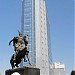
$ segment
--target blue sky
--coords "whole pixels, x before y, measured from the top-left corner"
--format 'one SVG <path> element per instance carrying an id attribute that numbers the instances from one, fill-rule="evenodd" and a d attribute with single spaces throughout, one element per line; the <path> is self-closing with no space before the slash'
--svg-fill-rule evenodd
<path id="1" fill-rule="evenodd" d="M 50 20 L 51 28 L 51 42 L 52 46 L 51 44 L 52 49 L 53 59 L 54 63 L 56 61 L 59 61 L 65 64 L 67 73 L 68 73 L 73 69 L 74 65 L 74 4 L 73 6 L 74 2 L 71 0 L 47 0 L 47 4 L 48 12 Z"/>
<path id="2" fill-rule="evenodd" d="M 70 72 L 74 67 L 74 4 L 73 0 L 46 0 L 46 2 L 48 14 L 50 21 L 51 31 L 50 29 L 51 35 L 51 46 L 52 52 L 53 62 L 59 62 L 57 61 L 64 63 L 66 67 L 66 72 L 69 73 L 70 73 Z M 0 0 L 0 36 L 1 34 L 0 39 L 0 72 L 3 73 L 4 73 L 5 70 L 11 68 L 9 61 L 11 57 L 13 50 L 13 46 L 8 46 L 9 41 L 16 35 L 18 35 L 18 34 L 17 30 L 21 30 L 21 18 L 22 12 L 21 1 L 23 0 Z"/>

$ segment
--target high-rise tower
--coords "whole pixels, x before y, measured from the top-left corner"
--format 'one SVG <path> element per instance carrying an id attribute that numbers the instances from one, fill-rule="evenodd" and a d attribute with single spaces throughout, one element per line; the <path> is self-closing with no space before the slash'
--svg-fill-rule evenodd
<path id="1" fill-rule="evenodd" d="M 32 65 L 36 67 L 40 68 L 41 75 L 50 75 L 51 71 L 50 73 L 50 65 L 52 62 L 51 52 L 50 43 L 50 26 L 49 21 L 47 15 L 45 0 L 22 0 L 22 31 L 23 35 L 28 34 L 29 36 L 28 48 L 30 53 L 29 52 L 29 57 Z"/>

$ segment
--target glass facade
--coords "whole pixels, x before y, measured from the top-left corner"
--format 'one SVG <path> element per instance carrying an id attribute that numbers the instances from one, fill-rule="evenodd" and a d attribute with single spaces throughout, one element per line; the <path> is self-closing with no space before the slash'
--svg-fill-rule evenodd
<path id="1" fill-rule="evenodd" d="M 22 29 L 21 29 L 23 36 L 27 34 L 29 36 L 28 47 L 29 53 L 29 57 L 31 64 L 34 64 L 32 65 L 36 64 L 36 53 L 35 46 L 36 48 L 35 44 L 36 40 L 35 42 L 35 15 L 34 17 L 35 13 L 35 1 L 32 2 L 32 0 L 23 0 L 22 3 Z M 24 65 L 22 61 L 21 66 L 23 66 Z M 34 14 L 34 15 L 33 16 L 33 14 Z M 35 57 L 34 58 L 34 56 L 35 56 Z"/>
<path id="2" fill-rule="evenodd" d="M 23 0 L 22 3 L 22 32 L 23 36 L 27 34 L 29 36 L 28 47 L 30 60 L 31 63 L 31 57 L 32 49 L 31 51 L 32 47 L 31 49 L 32 45 L 32 29 L 31 31 L 32 27 L 32 0 Z M 21 66 L 23 66 L 25 64 L 22 62 Z"/>

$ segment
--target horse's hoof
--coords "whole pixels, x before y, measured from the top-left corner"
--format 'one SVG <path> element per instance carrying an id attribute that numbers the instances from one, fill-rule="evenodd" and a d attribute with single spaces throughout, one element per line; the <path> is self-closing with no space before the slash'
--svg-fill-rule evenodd
<path id="1" fill-rule="evenodd" d="M 16 64 L 15 65 L 16 67 L 20 67 Z"/>

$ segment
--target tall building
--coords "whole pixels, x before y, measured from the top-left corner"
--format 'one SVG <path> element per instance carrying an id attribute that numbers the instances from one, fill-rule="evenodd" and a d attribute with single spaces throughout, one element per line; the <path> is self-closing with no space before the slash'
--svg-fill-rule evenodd
<path id="1" fill-rule="evenodd" d="M 65 65 L 64 64 L 59 62 L 56 62 L 52 64 L 53 73 L 55 73 L 52 75 L 66 75 L 65 72 Z"/>
<path id="2" fill-rule="evenodd" d="M 50 25 L 47 14 L 46 5 L 45 0 L 22 0 L 22 33 L 23 35 L 28 34 L 29 36 L 29 40 L 28 44 L 29 54 L 30 61 L 33 67 L 41 68 L 40 69 L 41 74 L 39 75 L 51 75 L 50 65 L 52 62 L 51 52 L 50 41 Z M 21 65 L 24 65 L 24 63 L 22 64 L 21 62 Z"/>

